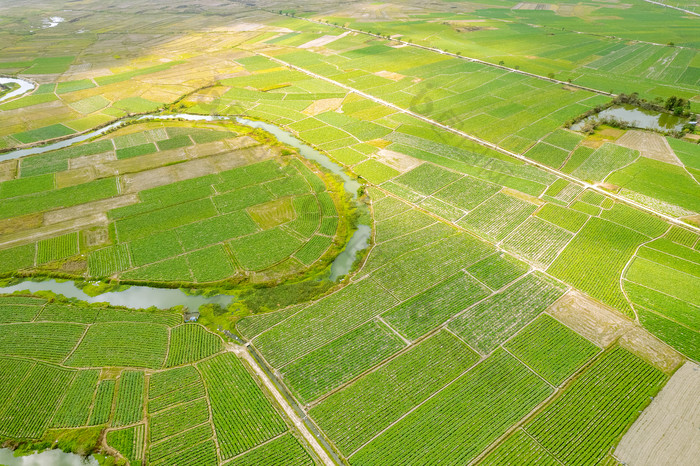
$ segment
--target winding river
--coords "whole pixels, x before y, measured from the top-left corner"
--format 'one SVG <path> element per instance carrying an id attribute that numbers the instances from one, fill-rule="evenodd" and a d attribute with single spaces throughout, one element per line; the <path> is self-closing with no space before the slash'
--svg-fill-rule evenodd
<path id="1" fill-rule="evenodd" d="M 0 77 L 0 84 L 7 84 L 14 83 L 19 85 L 19 88 L 0 97 L 0 102 L 14 98 L 33 90 L 35 88 L 35 84 L 31 82 L 24 80 L 16 78 Z"/>
<path id="2" fill-rule="evenodd" d="M 193 311 L 203 304 L 215 303 L 225 306 L 234 298 L 230 295 L 218 295 L 209 297 L 188 295 L 181 290 L 140 286 L 132 286 L 123 291 L 105 293 L 92 298 L 71 281 L 44 280 L 39 282 L 26 281 L 19 284 L 0 288 L 0 293 L 9 293 L 20 290 L 41 291 L 49 291 L 89 302 L 106 302 L 110 304 L 135 308 L 155 306 L 161 308 L 168 308 L 178 305 L 184 305 Z M 103 134 L 115 128 L 135 121 L 148 120 L 176 120 L 199 121 L 233 120 L 240 124 L 255 128 L 260 128 L 272 134 L 280 141 L 296 148 L 303 157 L 316 162 L 342 179 L 346 191 L 356 198 L 360 183 L 348 176 L 344 169 L 322 153 L 304 143 L 288 132 L 273 124 L 236 117 L 232 118 L 190 114 L 176 114 L 172 115 L 146 115 L 120 121 L 91 132 L 50 144 L 12 151 L 0 155 L 0 161 L 14 159 L 29 155 L 35 155 L 70 146 Z M 348 273 L 358 253 L 367 248 L 372 229 L 367 225 L 359 225 L 343 250 L 332 263 L 330 277 L 333 281 Z"/>

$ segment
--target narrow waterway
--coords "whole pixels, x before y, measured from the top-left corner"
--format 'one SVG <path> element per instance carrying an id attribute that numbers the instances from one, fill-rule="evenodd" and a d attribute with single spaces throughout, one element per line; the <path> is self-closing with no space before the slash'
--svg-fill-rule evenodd
<path id="1" fill-rule="evenodd" d="M 35 84 L 31 82 L 24 80 L 16 78 L 0 77 L 0 84 L 7 84 L 14 83 L 19 85 L 19 87 L 13 91 L 6 94 L 0 98 L 0 102 L 11 99 L 31 91 L 35 88 Z"/>

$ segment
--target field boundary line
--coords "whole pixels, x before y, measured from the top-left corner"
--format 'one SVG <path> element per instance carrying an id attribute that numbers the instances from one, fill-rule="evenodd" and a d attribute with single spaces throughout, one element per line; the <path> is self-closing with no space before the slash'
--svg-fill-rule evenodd
<path id="1" fill-rule="evenodd" d="M 403 341 L 406 345 L 408 347 L 412 346 L 412 342 L 404 337 L 395 329 L 380 316 L 382 315 L 378 315 L 375 320 L 377 320 L 383 324 L 394 334 Z"/>
<path id="2" fill-rule="evenodd" d="M 73 348 L 65 358 L 59 363 L 60 365 L 65 367 L 70 367 L 68 366 L 64 366 L 64 365 L 68 360 L 74 353 L 80 345 L 84 339 L 88 332 L 90 328 L 93 324 L 86 324 L 86 327 L 84 331 L 79 340 L 78 340 Z"/>
<path id="3" fill-rule="evenodd" d="M 213 420 L 213 411 L 210 398 L 209 391 L 206 380 L 197 364 L 192 364 L 199 376 L 205 391 L 205 395 L 204 397 L 208 406 L 209 416 L 208 422 L 211 426 L 213 435 L 212 439 L 213 439 L 216 447 L 217 459 L 218 463 L 221 464 L 222 460 L 221 450 L 217 435 L 216 429 Z"/>
<path id="4" fill-rule="evenodd" d="M 669 223 L 683 226 L 699 234 L 700 228 L 683 222 L 675 217 L 659 212 L 638 202 L 617 194 L 608 192 L 596 184 L 592 184 L 516 153 L 480 138 L 467 133 L 410 110 L 404 108 L 347 85 L 317 74 L 285 61 L 262 52 L 251 52 L 287 67 L 355 93 L 360 96 L 398 111 L 472 141 L 483 146 L 499 152 L 534 166 L 542 170 L 575 184 L 579 185 L 622 203 L 626 204 L 665 220 Z"/>
<path id="5" fill-rule="evenodd" d="M 628 261 L 620 274 L 619 282 L 619 286 L 622 293 L 634 314 L 634 319 L 635 323 L 641 325 L 637 312 L 632 301 L 629 297 L 627 293 L 624 288 L 625 277 L 632 263 L 637 259 L 639 251 L 643 246 L 660 238 L 664 235 L 667 234 L 671 227 L 668 227 L 660 236 L 653 238 L 638 245 L 634 252 Z"/>
<path id="6" fill-rule="evenodd" d="M 501 344 L 500 347 L 507 353 L 523 365 L 537 377 L 550 387 L 556 392 L 557 388 L 544 378 L 527 364 L 514 354 L 507 348 L 506 348 L 504 344 Z M 534 320 L 526 325 L 523 329 L 530 325 Z M 511 340 L 509 338 L 506 342 Z"/>
<path id="7" fill-rule="evenodd" d="M 643 0 L 648 3 L 653 4 L 667 8 L 673 9 L 689 14 L 697 16 L 700 16 L 700 14 L 678 7 L 651 0 Z"/>
<path id="8" fill-rule="evenodd" d="M 221 464 L 226 464 L 259 448 L 275 440 L 276 440 L 285 435 L 291 434 L 290 429 L 284 432 L 255 446 L 252 448 L 244 451 L 228 459 Z"/>
<path id="9" fill-rule="evenodd" d="M 313 400 L 305 405 L 306 409 L 309 410 L 321 404 L 327 399 L 363 378 L 381 369 L 388 364 L 416 347 L 423 342 L 439 333 L 444 328 L 440 327 L 437 327 L 413 341 L 410 345 L 405 347 L 357 375 L 351 379 Z M 475 351 L 475 352 L 481 359 L 481 355 Z"/>
<path id="10" fill-rule="evenodd" d="M 481 356 L 481 353 L 477 353 L 480 357 L 474 364 L 457 376 L 451 381 L 444 385 L 443 387 L 436 391 L 402 415 L 367 441 L 353 451 L 347 456 L 348 459 L 384 433 L 405 418 L 436 396 L 456 382 L 473 369 L 479 364 L 486 360 L 488 358 Z"/>

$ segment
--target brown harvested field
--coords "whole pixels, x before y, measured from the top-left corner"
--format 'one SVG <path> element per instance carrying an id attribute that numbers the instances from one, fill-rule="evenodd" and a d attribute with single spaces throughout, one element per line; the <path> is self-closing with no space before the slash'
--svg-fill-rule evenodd
<path id="1" fill-rule="evenodd" d="M 624 436 L 613 455 L 625 464 L 632 466 L 656 466 L 661 465 L 688 466 L 698 464 L 700 457 L 700 366 L 687 361 L 676 373 Z"/>
<path id="2" fill-rule="evenodd" d="M 635 326 L 622 336 L 619 341 L 619 345 L 636 354 L 643 359 L 647 360 L 660 369 L 669 374 L 684 362 L 684 358 L 672 348 L 642 328 Z"/>
<path id="3" fill-rule="evenodd" d="M 682 166 L 681 162 L 676 156 L 665 138 L 659 134 L 637 130 L 628 130 L 625 134 L 616 141 L 616 144 L 628 148 L 639 150 L 641 155 L 648 158 L 675 165 Z"/>
<path id="4" fill-rule="evenodd" d="M 571 290 L 551 306 L 546 312 L 601 347 L 605 348 L 617 342 L 621 346 L 663 371 L 670 374 L 685 360 L 680 354 L 637 324 L 625 318 L 618 312 L 590 298 L 575 290 Z"/>
<path id="5" fill-rule="evenodd" d="M 607 347 L 631 328 L 635 324 L 621 316 L 619 312 L 612 310 L 577 291 L 573 290 L 563 296 L 548 309 L 548 313 L 585 337 L 602 347 Z"/>
<path id="6" fill-rule="evenodd" d="M 376 158 L 380 161 L 402 172 L 410 170 L 420 165 L 421 161 L 417 159 L 407 155 L 386 149 L 382 149 L 376 153 Z"/>
<path id="7" fill-rule="evenodd" d="M 323 99 L 315 101 L 306 108 L 302 113 L 310 116 L 314 116 L 327 111 L 333 111 L 340 107 L 343 101 L 343 98 L 331 98 L 327 99 Z"/>

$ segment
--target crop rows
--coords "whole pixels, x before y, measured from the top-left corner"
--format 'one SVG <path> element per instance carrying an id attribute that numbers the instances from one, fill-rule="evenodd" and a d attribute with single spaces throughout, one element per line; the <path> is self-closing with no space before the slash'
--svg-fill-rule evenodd
<path id="1" fill-rule="evenodd" d="M 545 466 L 557 466 L 561 464 L 533 439 L 521 429 L 518 429 L 484 459 L 480 464 L 486 466 L 498 466 L 506 464 L 535 464 Z"/>
<path id="2" fill-rule="evenodd" d="M 4 325 L 0 326 L 0 353 L 9 356 L 22 356 L 35 358 L 50 362 L 61 362 L 73 349 L 85 331 L 85 326 L 77 324 L 63 323 L 17 323 L 19 324 Z"/>
<path id="3" fill-rule="evenodd" d="M 464 177 L 448 185 L 436 193 L 434 197 L 467 211 L 471 210 L 500 190 L 500 186 L 469 176 Z"/>
<path id="4" fill-rule="evenodd" d="M 159 462 L 175 455 L 175 452 L 186 450 L 202 442 L 212 438 L 213 434 L 211 423 L 206 423 L 186 431 L 179 433 L 160 442 L 151 444 L 149 448 L 148 459 L 151 464 Z"/>
<path id="5" fill-rule="evenodd" d="M 600 217 L 614 222 L 651 237 L 656 237 L 664 233 L 668 228 L 668 224 L 662 220 L 656 217 L 623 204 L 615 203 L 611 210 L 605 210 L 601 213 Z"/>
<path id="6" fill-rule="evenodd" d="M 690 231 L 680 227 L 676 226 L 672 226 L 670 230 L 666 236 L 669 240 L 675 243 L 688 247 L 693 247 L 698 239 L 698 235 Z"/>
<path id="7" fill-rule="evenodd" d="M 383 265 L 394 260 L 398 260 L 399 256 L 422 247 L 426 247 L 435 242 L 447 237 L 456 234 L 453 229 L 441 222 L 437 222 L 427 227 L 375 246 L 371 250 L 362 271 L 370 272 L 377 269 Z"/>
<path id="8" fill-rule="evenodd" d="M 383 242 L 413 231 L 421 229 L 435 222 L 433 218 L 417 210 L 412 209 L 398 214 L 386 220 L 375 223 L 376 230 L 375 235 L 377 244 Z"/>
<path id="9" fill-rule="evenodd" d="M 115 273 L 128 269 L 130 266 L 130 256 L 127 244 L 120 244 L 100 249 L 89 254 L 88 257 L 88 271 L 91 277 L 108 277 Z"/>
<path id="10" fill-rule="evenodd" d="M 150 416 L 150 442 L 157 442 L 209 421 L 209 408 L 205 397 L 185 404 L 181 404 L 169 409 Z"/>
<path id="11" fill-rule="evenodd" d="M 599 349 L 587 340 L 558 322 L 550 316 L 543 314 L 512 339 L 507 342 L 504 347 L 554 386 L 558 386 L 588 360 L 598 353 Z"/>
<path id="12" fill-rule="evenodd" d="M 168 326 L 174 326 L 182 323 L 182 315 L 178 313 L 170 311 L 156 311 L 146 310 L 142 311 L 136 310 L 129 310 L 106 307 L 100 309 L 95 322 L 132 322 L 156 324 L 160 324 Z"/>
<path id="13" fill-rule="evenodd" d="M 39 438 L 50 424 L 51 418 L 58 407 L 65 392 L 65 387 L 70 384 L 75 375 L 74 371 L 43 363 L 36 363 L 28 372 L 23 380 L 13 377 L 12 382 L 20 382 L 14 391 L 14 395 L 2 403 L 0 410 L 0 434 L 16 438 Z"/>
<path id="14" fill-rule="evenodd" d="M 384 325 L 376 321 L 372 321 L 353 330 L 322 347 L 311 352 L 284 367 L 281 371 L 288 384 L 297 394 L 301 402 L 309 402 L 338 386 L 394 353 L 403 348 L 404 344 L 393 332 Z"/>
<path id="15" fill-rule="evenodd" d="M 502 253 L 495 253 L 491 255 L 467 268 L 467 272 L 478 280 L 486 285 L 493 290 L 498 290 L 527 273 L 529 266 L 509 255 Z"/>
<path id="16" fill-rule="evenodd" d="M 145 379 L 144 372 L 140 371 L 127 370 L 121 373 L 119 380 L 114 417 L 112 421 L 112 426 L 120 426 L 132 424 L 141 420 L 144 416 L 144 399 Z"/>
<path id="17" fill-rule="evenodd" d="M 541 380 L 516 360 L 500 350 L 460 378 L 374 439 L 351 457 L 352 464 L 365 465 L 423 464 L 429 462 L 439 462 L 445 464 L 466 464 L 550 394 L 552 390 Z"/>
<path id="18" fill-rule="evenodd" d="M 145 424 L 138 424 L 138 425 L 122 429 L 109 431 L 106 435 L 107 443 L 118 451 L 133 464 L 138 462 L 143 459 L 143 450 L 145 439 Z"/>
<path id="19" fill-rule="evenodd" d="M 204 465 L 217 464 L 218 460 L 216 446 L 213 440 L 209 440 L 196 445 L 179 452 L 163 461 L 156 463 L 150 463 L 154 465 L 167 464 L 185 465 L 190 464 L 199 464 Z"/>
<path id="20" fill-rule="evenodd" d="M 76 350 L 66 362 L 67 365 L 77 367 L 100 367 L 104 366 L 160 368 L 163 363 L 167 349 L 168 337 L 166 327 L 159 325 L 146 325 L 126 322 L 112 323 L 107 322 L 92 325 Z"/>
<path id="21" fill-rule="evenodd" d="M 547 221 L 573 233 L 575 233 L 580 230 L 589 218 L 586 214 L 550 203 L 547 203 L 535 213 L 535 216 Z"/>
<path id="22" fill-rule="evenodd" d="M 631 163 L 640 156 L 638 151 L 626 148 L 609 143 L 605 143 L 593 153 L 572 173 L 576 178 L 588 181 L 603 181 L 611 172 L 619 169 Z"/>
<path id="23" fill-rule="evenodd" d="M 308 412 L 314 418 L 344 454 L 348 455 L 394 421 L 465 371 L 478 360 L 478 355 L 446 331 L 441 331 L 343 389 L 331 395 Z"/>
<path id="24" fill-rule="evenodd" d="M 408 339 L 416 339 L 446 321 L 451 317 L 484 298 L 490 293 L 474 279 L 459 271 L 458 273 L 420 294 L 406 301 L 384 313 L 382 317 L 385 321 Z"/>
<path id="25" fill-rule="evenodd" d="M 41 306 L 9 304 L 0 304 L 0 324 L 4 323 L 23 322 L 31 322 L 39 312 L 42 309 Z"/>
<path id="26" fill-rule="evenodd" d="M 491 246 L 484 243 L 467 234 L 459 234 L 408 253 L 392 262 L 373 274 L 374 278 L 385 288 L 400 300 L 407 299 L 413 296 L 462 269 L 469 266 L 490 254 L 494 250 Z"/>
<path id="27" fill-rule="evenodd" d="M 288 257 L 295 251 L 301 247 L 303 243 L 295 237 L 287 233 L 278 227 L 269 230 L 263 231 L 241 238 L 233 240 L 229 243 L 237 261 L 244 269 L 254 271 L 264 269 Z"/>
<path id="28" fill-rule="evenodd" d="M 525 426 L 525 430 L 560 461 L 566 464 L 592 464 L 604 458 L 609 450 L 667 380 L 666 375 L 622 348 L 617 347 L 600 358 L 559 397 Z"/>
<path id="29" fill-rule="evenodd" d="M 280 465 L 311 466 L 315 464 L 313 460 L 296 439 L 293 435 L 288 433 L 270 442 L 240 456 L 226 464 L 230 466 L 269 466 Z"/>
<path id="30" fill-rule="evenodd" d="M 101 199 L 109 198 L 119 194 L 116 183 L 115 178 L 106 178 L 79 185 L 50 190 L 4 200 L 0 207 L 0 219 L 13 217 L 65 207 L 69 207 Z"/>
<path id="31" fill-rule="evenodd" d="M 34 267 L 35 248 L 36 250 L 35 244 L 28 244 L 21 246 L 8 249 L 0 250 L 0 274 L 3 274 L 27 268 Z"/>
<path id="32" fill-rule="evenodd" d="M 534 273 L 528 275 L 499 293 L 486 299 L 459 316 L 449 324 L 449 328 L 462 337 L 472 346 L 484 354 L 490 353 L 501 343 L 525 326 L 559 298 L 565 291 L 561 286 L 540 275 Z"/>
<path id="33" fill-rule="evenodd" d="M 314 235 L 310 240 L 299 249 L 294 255 L 298 259 L 307 266 L 312 264 L 320 258 L 332 244 L 332 238 L 326 236 Z"/>
<path id="34" fill-rule="evenodd" d="M 386 196 L 376 201 L 376 197 L 373 193 L 371 196 L 373 200 L 372 203 L 373 217 L 376 222 L 381 222 L 387 219 L 410 209 L 410 206 L 404 202 L 392 196 Z"/>
<path id="35" fill-rule="evenodd" d="M 113 402 L 116 384 L 115 380 L 101 380 L 98 385 L 93 406 L 89 421 L 89 425 L 96 425 L 107 424 L 111 416 Z"/>
<path id="36" fill-rule="evenodd" d="M 184 386 L 178 385 L 174 385 L 172 391 L 155 398 L 150 399 L 148 403 L 148 412 L 153 413 L 161 411 L 181 403 L 186 403 L 206 396 L 206 391 L 202 382 L 199 379 L 198 381 Z"/>
<path id="37" fill-rule="evenodd" d="M 558 254 L 566 245 L 574 235 L 569 232 L 536 217 L 530 217 L 505 239 L 503 246 L 521 255 L 541 267 L 545 268 L 552 263 Z"/>
<path id="38" fill-rule="evenodd" d="M 74 232 L 37 242 L 37 263 L 42 264 L 66 258 L 78 254 L 78 232 Z"/>
<path id="39" fill-rule="evenodd" d="M 194 366 L 185 366 L 164 371 L 157 372 L 152 375 L 149 380 L 149 399 L 154 399 L 171 392 L 180 387 L 191 384 L 196 382 L 200 382 L 200 377 L 198 372 Z"/>
<path id="40" fill-rule="evenodd" d="M 336 235 L 337 228 L 339 222 L 338 217 L 332 216 L 328 217 L 323 217 L 321 220 L 321 225 L 319 229 L 319 233 L 325 235 L 332 237 Z"/>
<path id="41" fill-rule="evenodd" d="M 198 364 L 208 389 L 217 437 L 223 459 L 228 459 L 269 439 L 285 431 L 287 427 L 243 365 L 232 353 L 225 353 Z"/>
<path id="42" fill-rule="evenodd" d="M 52 422 L 52 427 L 79 427 L 87 424 L 91 406 L 97 386 L 99 374 L 99 370 L 85 370 L 78 371 L 66 393 L 64 400 L 54 416 Z"/>
<path id="43" fill-rule="evenodd" d="M 88 324 L 94 323 L 100 310 L 96 308 L 55 303 L 48 303 L 43 308 L 35 320 L 38 322 L 44 321 L 49 322 L 70 322 Z"/>
<path id="44" fill-rule="evenodd" d="M 199 324 L 183 324 L 172 329 L 170 339 L 170 348 L 165 366 L 171 367 L 185 364 L 203 359 L 222 350 L 223 350 L 223 343 L 218 336 L 208 331 Z"/>
<path id="45" fill-rule="evenodd" d="M 629 307 L 620 288 L 619 279 L 626 264 L 632 256 L 637 246 L 647 238 L 643 235 L 632 230 L 598 218 L 591 218 L 582 229 L 567 246 L 549 268 L 548 273 L 574 286 L 596 298 L 624 312 L 629 313 Z M 606 242 L 601 242 L 600 238 L 606 238 Z"/>
<path id="46" fill-rule="evenodd" d="M 524 155 L 528 158 L 554 168 L 558 168 L 562 165 L 569 155 L 569 151 L 556 147 L 545 142 L 539 142 Z"/>
<path id="47" fill-rule="evenodd" d="M 522 223 L 536 210 L 536 206 L 526 202 L 501 193 L 497 193 L 468 214 L 459 224 L 464 227 L 492 239 L 501 240 Z"/>
<path id="48" fill-rule="evenodd" d="M 357 326 L 392 306 L 398 303 L 372 280 L 365 280 L 359 283 L 349 285 L 313 304 L 255 339 L 255 345 L 272 365 L 277 367 L 285 364 L 296 358 L 300 354 L 319 347 L 347 332 L 348 328 L 353 328 Z M 315 325 L 308 325 L 311 321 Z"/>
<path id="49" fill-rule="evenodd" d="M 179 227 L 175 231 L 185 250 L 189 251 L 206 246 L 225 241 L 252 233 L 256 231 L 257 227 L 246 213 L 241 211 L 236 211 L 229 214 L 222 215 Z"/>
<path id="50" fill-rule="evenodd" d="M 46 175 L 43 175 L 25 178 L 14 179 L 6 181 L 0 182 L 0 199 L 6 199 L 35 193 L 45 191 L 49 191 L 55 187 L 54 177 L 51 173 Z"/>
<path id="51" fill-rule="evenodd" d="M 402 184 L 421 194 L 430 195 L 463 176 L 430 163 L 424 163 L 396 178 L 394 182 Z"/>

